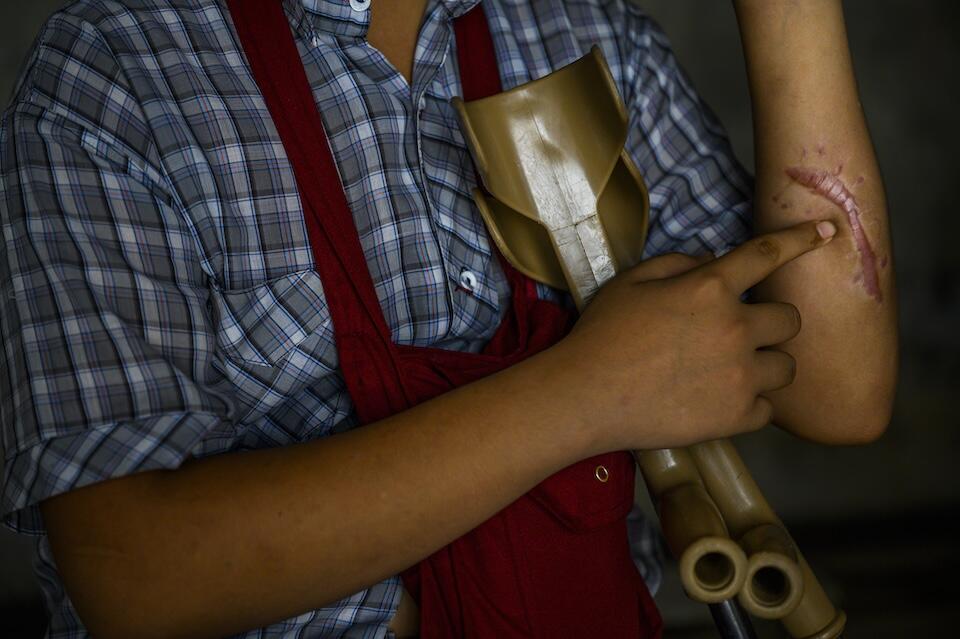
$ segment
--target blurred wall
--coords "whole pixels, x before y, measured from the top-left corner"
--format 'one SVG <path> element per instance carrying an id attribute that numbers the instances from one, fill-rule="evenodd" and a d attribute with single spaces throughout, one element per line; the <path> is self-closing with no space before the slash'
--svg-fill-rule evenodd
<path id="1" fill-rule="evenodd" d="M 960 5 L 952 0 L 930 0 L 920 3 L 890 0 L 847 0 L 846 5 L 849 31 L 863 102 L 887 184 L 893 228 L 902 326 L 902 367 L 895 419 L 887 436 L 877 444 L 858 448 L 827 448 L 806 444 L 771 428 L 737 441 L 763 489 L 789 524 L 823 525 L 859 518 L 910 516 L 957 507 L 960 494 L 949 479 L 960 439 L 960 430 L 950 400 L 960 388 L 960 253 L 956 250 L 960 218 L 952 209 L 960 131 L 956 123 L 960 37 Z M 743 163 L 753 166 L 749 105 L 735 20 L 728 0 L 645 0 L 641 3 L 659 20 L 673 40 L 678 56 L 704 97 L 726 125 Z M 56 0 L 0 3 L 0 95 L 5 103 L 25 52 L 45 17 L 62 3 Z M 0 532 L 0 611 L 36 596 L 29 566 L 29 544 L 4 530 Z"/>

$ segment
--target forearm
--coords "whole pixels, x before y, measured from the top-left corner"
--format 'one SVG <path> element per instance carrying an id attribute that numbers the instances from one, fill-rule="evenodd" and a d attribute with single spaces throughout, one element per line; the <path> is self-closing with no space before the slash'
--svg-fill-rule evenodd
<path id="1" fill-rule="evenodd" d="M 897 367 L 896 313 L 892 255 L 883 185 L 858 97 L 839 0 L 737 0 L 736 5 L 747 64 L 753 109 L 756 156 L 755 224 L 758 233 L 810 219 L 829 218 L 835 222 L 839 233 L 831 245 L 791 262 L 755 289 L 758 300 L 788 301 L 799 308 L 803 321 L 802 333 L 782 347 L 797 360 L 797 378 L 790 387 L 770 394 L 776 423 L 804 437 L 832 443 L 868 441 L 879 435 L 889 420 Z"/>
<path id="2" fill-rule="evenodd" d="M 550 393 L 552 363 L 549 350 L 505 371 L 456 390 L 387 419 L 334 436 L 297 446 L 217 456 L 186 464 L 178 470 L 144 473 L 74 491 L 43 503 L 53 551 L 68 590 L 84 621 L 96 636 L 222 636 L 271 623 L 328 604 L 401 571 L 487 519 L 550 474 L 583 457 L 590 444 L 559 393 Z"/>

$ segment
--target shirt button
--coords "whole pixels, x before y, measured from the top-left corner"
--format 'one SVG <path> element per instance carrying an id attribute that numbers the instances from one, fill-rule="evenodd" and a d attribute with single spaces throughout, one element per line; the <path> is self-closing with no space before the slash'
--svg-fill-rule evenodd
<path id="1" fill-rule="evenodd" d="M 462 269 L 459 278 L 459 283 L 463 288 L 472 293 L 475 289 L 478 283 L 478 277 L 474 272 L 467 269 Z"/>
<path id="2" fill-rule="evenodd" d="M 367 10 L 370 6 L 371 0 L 350 0 L 349 2 L 351 9 L 358 12 Z"/>

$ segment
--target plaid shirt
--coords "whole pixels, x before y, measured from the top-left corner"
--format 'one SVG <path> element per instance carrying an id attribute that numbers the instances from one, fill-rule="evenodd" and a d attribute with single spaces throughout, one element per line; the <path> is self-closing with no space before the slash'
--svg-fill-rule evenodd
<path id="1" fill-rule="evenodd" d="M 3 235 L 0 283 L 3 360 L 0 364 L 0 409 L 5 465 L 2 511 L 6 524 L 37 536 L 37 569 L 52 618 L 49 636 L 74 637 L 86 634 L 57 574 L 36 504 L 45 498 L 98 481 L 151 469 L 175 468 L 187 458 L 300 442 L 347 429 L 357 423 L 339 370 L 330 317 L 310 250 L 293 172 L 239 45 L 223 0 L 78 0 L 50 18 L 34 45 L 0 129 L 0 223 Z M 369 12 L 346 0 L 283 0 L 324 123 L 380 302 L 396 343 L 478 351 L 495 330 L 509 298 L 505 280 L 470 195 L 474 172 L 449 99 L 461 92 L 450 22 L 478 0 L 431 0 L 419 38 L 411 87 L 364 38 Z M 535 79 L 582 56 L 594 42 L 602 48 L 630 113 L 629 151 L 649 185 L 652 211 L 647 253 L 724 251 L 748 237 L 750 178 L 737 163 L 717 121 L 697 98 L 657 25 L 626 0 L 484 0 L 505 89 Z M 396 576 L 336 604 L 243 636 L 382 637 L 400 596 Z M 633 539 L 640 559 L 653 553 L 654 538 L 642 521 Z M 656 563 L 645 562 L 649 581 L 658 582 Z M 557 297 L 557 292 L 541 286 L 542 297 Z"/>

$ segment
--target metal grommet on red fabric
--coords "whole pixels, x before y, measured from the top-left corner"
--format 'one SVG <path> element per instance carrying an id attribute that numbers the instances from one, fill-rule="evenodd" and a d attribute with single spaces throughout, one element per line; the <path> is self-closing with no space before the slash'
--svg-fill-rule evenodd
<path id="1" fill-rule="evenodd" d="M 602 465 L 598 465 L 595 470 L 595 476 L 600 482 L 605 483 L 609 480 L 609 473 L 605 466 Z"/>

